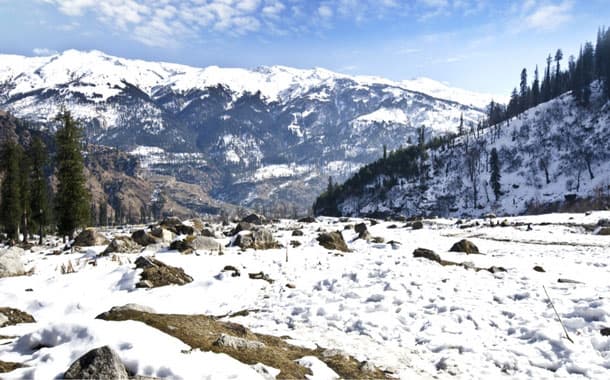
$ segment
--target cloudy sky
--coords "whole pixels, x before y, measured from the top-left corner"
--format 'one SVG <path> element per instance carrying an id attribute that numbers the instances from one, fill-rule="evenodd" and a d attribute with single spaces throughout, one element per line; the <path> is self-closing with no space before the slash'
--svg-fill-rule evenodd
<path id="1" fill-rule="evenodd" d="M 520 68 L 527 67 L 530 71 L 538 63 L 542 65 L 547 54 L 561 47 L 566 57 L 577 52 L 581 42 L 595 39 L 597 28 L 610 20 L 609 0 L 266 0 L 0 0 L 0 52 L 25 55 L 46 55 L 70 49 L 97 50 L 123 57 L 167 61 L 199 66 L 214 65 L 248 67 L 279 64 L 302 68 L 321 67 L 349 74 L 376 75 L 398 80 L 425 76 L 474 91 L 506 94 L 518 83 Z"/>

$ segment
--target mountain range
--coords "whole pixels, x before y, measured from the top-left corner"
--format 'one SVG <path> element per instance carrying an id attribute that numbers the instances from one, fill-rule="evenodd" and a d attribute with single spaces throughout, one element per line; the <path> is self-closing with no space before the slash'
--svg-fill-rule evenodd
<path id="1" fill-rule="evenodd" d="M 391 150 L 417 142 L 419 127 L 426 126 L 426 138 L 456 131 L 462 118 L 466 127 L 472 127 L 485 117 L 484 107 L 493 97 L 450 87 L 426 78 L 397 82 L 377 77 L 349 76 L 318 68 L 307 70 L 276 66 L 251 69 L 210 67 L 200 68 L 168 63 L 125 59 L 94 51 L 85 52 L 70 50 L 44 58 L 0 54 L 0 108 L 27 121 L 36 128 L 54 131 L 54 116 L 64 107 L 84 126 L 88 143 L 118 148 L 137 158 L 143 169 L 143 176 L 152 175 L 198 187 L 215 200 L 252 208 L 307 210 L 332 176 L 335 181 L 343 180 L 363 165 L 380 157 L 385 147 Z M 196 211 L 205 211 L 209 203 L 192 198 L 187 206 Z"/>

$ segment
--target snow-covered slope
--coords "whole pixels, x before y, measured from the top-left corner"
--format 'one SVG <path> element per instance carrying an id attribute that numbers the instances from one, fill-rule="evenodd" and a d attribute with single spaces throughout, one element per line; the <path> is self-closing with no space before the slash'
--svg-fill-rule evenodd
<path id="1" fill-rule="evenodd" d="M 479 215 L 490 212 L 506 214 L 517 214 L 525 212 L 539 212 L 549 205 L 569 207 L 580 199 L 596 199 L 598 204 L 591 207 L 607 207 L 610 203 L 610 102 L 605 101 L 597 84 L 593 84 L 593 104 L 585 108 L 577 106 L 570 93 L 531 109 L 515 118 L 479 132 L 472 130 L 465 135 L 428 151 L 426 176 L 405 176 L 382 168 L 378 176 L 369 177 L 365 184 L 339 191 L 333 204 L 344 214 L 402 214 Z M 499 155 L 501 192 L 497 200 L 491 185 L 490 155 L 495 148 Z M 327 206 L 323 206 L 318 212 L 329 212 Z"/>
<path id="2" fill-rule="evenodd" d="M 259 169 L 279 165 L 311 167 L 307 173 L 297 171 L 281 185 L 294 191 L 277 195 L 266 201 L 290 200 L 302 205 L 310 203 L 327 180 L 307 181 L 313 174 L 343 178 L 350 173 L 333 171 L 331 162 L 348 162 L 341 166 L 356 168 L 380 156 L 384 145 L 391 149 L 416 141 L 417 129 L 424 124 L 431 135 L 456 131 L 462 114 L 467 126 L 476 124 L 483 116 L 481 97 L 453 90 L 429 80 L 403 83 L 375 77 L 353 77 L 318 68 L 307 70 L 276 66 L 253 69 L 209 67 L 199 68 L 176 64 L 126 59 L 107 55 L 98 51 L 83 52 L 70 50 L 53 56 L 33 58 L 0 54 L 0 107 L 32 122 L 49 123 L 63 106 L 84 124 L 88 141 L 138 152 L 150 170 L 162 170 L 164 175 L 178 172 L 179 159 L 172 153 L 193 153 L 212 170 L 227 173 L 226 177 L 216 183 L 214 194 L 235 204 L 245 198 L 254 200 L 267 193 L 253 184 L 245 185 L 245 178 L 262 178 L 252 174 Z M 188 172 L 189 181 L 196 183 L 205 172 L 200 165 Z M 159 148 L 169 154 L 151 150 L 155 157 L 145 158 L 137 146 Z M 304 179 L 314 190 L 300 191 Z M 239 182 L 239 189 L 226 187 Z"/>
<path id="3" fill-rule="evenodd" d="M 411 80 L 404 80 L 400 82 L 401 86 L 409 90 L 416 91 L 431 95 L 443 99 L 452 100 L 463 104 L 470 105 L 483 109 L 493 100 L 498 103 L 506 104 L 509 100 L 507 96 L 487 94 L 473 92 L 462 89 L 449 86 L 441 82 L 436 81 L 429 78 L 422 77 Z"/>

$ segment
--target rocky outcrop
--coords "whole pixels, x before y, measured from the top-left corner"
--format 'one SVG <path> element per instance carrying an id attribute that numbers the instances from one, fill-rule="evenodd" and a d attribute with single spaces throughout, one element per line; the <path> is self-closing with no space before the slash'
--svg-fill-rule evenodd
<path id="1" fill-rule="evenodd" d="M 252 231 L 240 232 L 235 238 L 232 245 L 237 246 L 243 249 L 247 249 L 250 248 L 258 250 L 262 250 L 279 248 L 280 244 L 275 240 L 271 231 L 265 228 L 260 228 L 260 227 Z"/>
<path id="2" fill-rule="evenodd" d="M 129 236 L 116 236 L 110 243 L 106 249 L 99 255 L 103 256 L 107 256 L 113 253 L 136 253 L 141 250 L 141 246 Z"/>
<path id="3" fill-rule="evenodd" d="M 199 236 L 187 236 L 185 239 L 177 240 L 170 244 L 170 249 L 174 249 L 179 251 L 183 253 L 190 253 L 198 250 L 213 251 L 221 251 L 221 244 L 214 239 L 209 237 Z"/>
<path id="4" fill-rule="evenodd" d="M 468 254 L 478 254 L 480 253 L 478 248 L 475 244 L 468 240 L 464 239 L 463 239 L 453 245 L 450 250 L 452 252 L 462 252 Z"/>
<path id="5" fill-rule="evenodd" d="M 242 219 L 242 222 L 244 222 L 255 225 L 261 225 L 265 223 L 266 221 L 265 217 L 257 214 L 250 214 Z"/>
<path id="6" fill-rule="evenodd" d="M 64 379 L 129 379 L 129 374 L 125 366 L 116 352 L 107 346 L 104 346 L 93 349 L 82 356 L 73 363 L 64 374 Z"/>
<path id="7" fill-rule="evenodd" d="M 11 247 L 6 249 L 0 250 L 0 278 L 24 275 L 25 273 L 25 269 L 21 257 L 25 250 L 17 247 Z"/>
<path id="8" fill-rule="evenodd" d="M 318 235 L 317 240 L 321 246 L 327 249 L 332 250 L 336 250 L 346 252 L 350 251 L 340 231 L 332 231 L 334 232 L 321 233 Z"/>
<path id="9" fill-rule="evenodd" d="M 92 228 L 87 228 L 80 233 L 74 240 L 73 246 L 78 247 L 96 246 L 105 245 L 109 244 L 109 240 L 102 234 Z"/>
<path id="10" fill-rule="evenodd" d="M 413 257 L 418 258 L 425 258 L 429 260 L 434 261 L 438 263 L 441 263 L 441 258 L 438 254 L 433 251 L 429 249 L 423 248 L 416 248 L 413 253 Z"/>
<path id="11" fill-rule="evenodd" d="M 161 243 L 162 239 L 158 237 L 154 236 L 146 231 L 147 230 L 137 230 L 132 233 L 131 238 L 138 244 L 142 246 L 147 246 L 149 245 Z"/>
<path id="12" fill-rule="evenodd" d="M 170 285 L 184 285 L 193 281 L 192 277 L 185 273 L 183 269 L 171 266 L 151 257 L 140 256 L 135 262 L 136 268 L 143 270 L 140 281 L 135 286 L 139 288 L 152 288 Z"/>
<path id="13" fill-rule="evenodd" d="M 6 307 L 2 307 L 0 310 L 0 327 L 10 326 L 22 323 L 32 323 L 36 322 L 34 318 L 29 314 L 20 310 Z"/>

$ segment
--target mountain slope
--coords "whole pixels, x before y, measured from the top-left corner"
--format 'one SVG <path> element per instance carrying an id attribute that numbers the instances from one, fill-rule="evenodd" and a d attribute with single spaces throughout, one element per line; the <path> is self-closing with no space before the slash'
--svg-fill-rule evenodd
<path id="1" fill-rule="evenodd" d="M 588 199 L 587 207 L 607 207 L 610 203 L 610 103 L 604 100 L 597 82 L 593 87 L 593 102 L 588 108 L 578 107 L 570 93 L 533 108 L 512 119 L 481 131 L 473 130 L 456 139 L 436 142 L 426 150 L 426 160 L 421 164 L 419 151 L 413 148 L 391 153 L 387 160 L 381 160 L 366 167 L 340 187 L 324 194 L 318 199 L 316 212 L 320 214 L 369 215 L 373 214 L 388 215 L 394 214 L 411 215 L 431 214 L 456 216 L 481 215 L 490 212 L 505 214 L 516 214 L 553 209 L 576 207 L 579 199 Z M 497 201 L 491 184 L 490 154 L 495 147 L 499 157 L 501 193 Z"/>
<path id="2" fill-rule="evenodd" d="M 0 55 L 0 107 L 30 121 L 48 123 L 62 106 L 68 108 L 84 125 L 88 141 L 136 152 L 154 152 L 154 158 L 140 157 L 151 164 L 146 167 L 152 173 L 173 176 L 203 188 L 219 199 L 248 206 L 267 206 L 280 203 L 310 205 L 316 192 L 322 189 L 329 175 L 342 180 L 360 166 L 380 156 L 384 145 L 392 150 L 416 140 L 418 127 L 428 125 L 429 137 L 456 130 L 462 114 L 467 126 L 474 125 L 485 116 L 480 107 L 482 97 L 449 89 L 445 86 L 431 81 L 402 83 L 373 77 L 351 77 L 322 69 L 302 70 L 279 66 L 257 68 L 253 70 L 213 67 L 197 68 L 174 64 L 130 60 L 109 56 L 97 51 L 85 52 L 70 50 L 54 56 L 34 58 Z M 432 89 L 439 96 L 450 96 L 447 100 L 423 93 Z M 276 171 L 277 165 L 290 169 Z"/>

